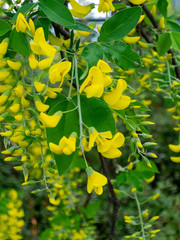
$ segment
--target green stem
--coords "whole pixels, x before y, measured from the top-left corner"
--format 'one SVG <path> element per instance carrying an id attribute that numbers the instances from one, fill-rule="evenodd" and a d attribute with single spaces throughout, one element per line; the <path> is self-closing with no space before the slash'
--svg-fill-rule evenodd
<path id="1" fill-rule="evenodd" d="M 68 99 L 70 99 L 72 90 L 72 86 L 74 77 L 74 72 L 75 64 L 75 60 L 76 59 L 72 58 L 72 70 L 71 81 L 69 90 Z"/>
<path id="2" fill-rule="evenodd" d="M 167 61 L 167 66 L 168 74 L 169 84 L 171 88 L 172 83 L 171 79 L 170 68 L 168 60 Z"/>
<path id="3" fill-rule="evenodd" d="M 48 184 L 46 179 L 45 166 L 45 161 L 43 151 L 43 147 L 41 143 L 41 155 L 42 159 L 43 171 L 43 182 L 44 180 L 46 190 L 47 190 L 51 193 L 52 193 L 48 186 Z"/>
<path id="4" fill-rule="evenodd" d="M 77 102 L 79 117 L 80 133 L 80 145 L 82 153 L 83 156 L 85 161 L 86 167 L 88 167 L 88 165 L 85 155 L 82 141 L 83 137 L 83 126 L 82 128 L 83 124 L 82 120 L 81 105 L 80 97 L 79 88 L 78 72 L 77 65 L 77 60 L 75 54 L 74 57 L 74 63 L 75 71 L 75 75 L 77 90 Z"/>
<path id="5" fill-rule="evenodd" d="M 146 240 L 145 236 L 144 225 L 142 215 L 140 204 L 139 200 L 137 196 L 137 194 L 135 191 L 134 194 L 137 206 L 138 210 L 139 216 L 141 227 L 142 234 L 143 236 L 143 240 Z"/>

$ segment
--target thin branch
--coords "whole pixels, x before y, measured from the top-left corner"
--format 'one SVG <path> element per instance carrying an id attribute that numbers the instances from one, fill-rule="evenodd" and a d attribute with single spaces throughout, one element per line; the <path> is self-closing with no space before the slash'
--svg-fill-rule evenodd
<path id="1" fill-rule="evenodd" d="M 142 6 L 142 8 L 148 17 L 155 28 L 159 28 L 157 27 L 159 26 L 157 22 L 147 7 L 144 3 L 140 6 Z"/>
<path id="2" fill-rule="evenodd" d="M 149 10 L 143 2 L 142 7 L 143 9 L 149 19 L 155 28 L 159 28 L 157 27 L 159 26 L 157 22 Z M 176 58 L 175 60 L 174 55 L 172 51 L 173 50 L 170 50 L 167 52 L 172 54 L 172 63 L 175 67 L 175 70 L 176 76 L 179 80 L 180 78 L 180 71 L 178 67 L 177 68 Z M 146 36 L 145 38 L 145 34 L 141 31 L 142 35 L 146 40 L 148 42 L 149 42 L 147 38 Z"/>
<path id="3" fill-rule="evenodd" d="M 114 239 L 114 235 L 115 227 L 117 219 L 117 216 L 120 205 L 118 200 L 116 196 L 112 185 L 109 177 L 109 172 L 107 164 L 104 157 L 99 153 L 99 155 L 101 163 L 103 170 L 108 182 L 108 187 L 111 197 L 113 206 L 113 210 L 111 222 L 111 227 L 109 235 L 109 239 L 112 240 Z"/>
<path id="4" fill-rule="evenodd" d="M 54 26 L 55 33 L 57 37 L 60 37 L 60 33 L 65 39 L 65 40 L 70 38 L 70 33 L 60 25 L 54 22 L 52 22 L 53 28 Z"/>

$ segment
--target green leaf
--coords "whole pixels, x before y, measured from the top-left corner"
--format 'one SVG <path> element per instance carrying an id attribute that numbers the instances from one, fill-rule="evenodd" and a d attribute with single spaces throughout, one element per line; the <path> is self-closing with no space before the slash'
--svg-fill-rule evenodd
<path id="1" fill-rule="evenodd" d="M 1 20 L 0 21 L 0 36 L 2 36 L 11 30 L 11 26 L 7 21 Z"/>
<path id="2" fill-rule="evenodd" d="M 49 30 L 50 24 L 51 26 L 51 22 L 48 18 L 40 17 L 36 19 L 35 20 L 34 22 L 36 29 L 40 27 L 44 27 L 43 28 L 45 35 L 45 39 L 48 40 Z"/>
<path id="3" fill-rule="evenodd" d="M 75 30 L 84 31 L 86 31 L 92 33 L 96 33 L 96 31 L 95 31 L 86 25 L 79 22 L 75 22 L 75 24 L 71 26 L 68 26 L 67 28 Z"/>
<path id="4" fill-rule="evenodd" d="M 50 141 L 51 142 L 57 144 L 59 143 L 60 139 L 64 136 L 69 137 L 72 132 L 77 132 L 75 133 L 79 134 L 79 119 L 77 109 L 76 110 L 68 112 L 69 113 L 64 113 L 60 121 L 56 127 L 54 128 L 46 128 L 47 139 L 48 145 Z M 54 159 L 55 159 L 59 175 L 62 175 L 70 166 L 74 156 L 75 156 L 75 153 L 70 154 L 72 155 L 68 155 L 62 154 L 60 155 L 54 154 Z M 51 115 L 58 111 L 66 111 L 71 110 L 75 108 L 74 104 L 67 100 L 63 100 L 65 101 L 61 101 L 54 106 L 49 112 L 48 114 Z"/>
<path id="5" fill-rule="evenodd" d="M 141 15 L 141 8 L 139 7 L 131 7 L 133 8 L 128 8 L 120 11 L 115 14 L 104 23 L 101 28 L 100 35 L 98 39 L 99 42 L 107 42 L 116 40 L 120 39 L 124 37 L 136 26 Z"/>
<path id="6" fill-rule="evenodd" d="M 127 180 L 127 173 L 126 172 L 122 172 L 116 177 L 116 181 L 119 185 L 121 183 L 125 184 Z"/>
<path id="7" fill-rule="evenodd" d="M 166 0 L 158 0 L 157 5 L 157 7 L 161 14 L 166 18 L 167 17 L 167 13 L 168 1 Z"/>
<path id="8" fill-rule="evenodd" d="M 130 103 L 130 107 L 134 106 L 138 106 L 141 107 L 137 109 L 140 111 L 144 111 L 142 112 L 146 111 L 150 111 L 150 110 L 146 105 L 141 102 L 136 100 L 137 101 L 133 102 Z"/>
<path id="9" fill-rule="evenodd" d="M 83 51 L 81 55 L 86 61 L 88 64 L 89 68 L 91 68 L 91 67 L 96 65 L 98 61 L 98 60 L 103 58 L 103 51 L 99 44 L 98 44 L 95 42 L 88 44 L 83 50 Z"/>
<path id="10" fill-rule="evenodd" d="M 171 32 L 171 35 L 172 45 L 175 50 L 180 51 L 180 33 L 176 32 Z"/>
<path id="11" fill-rule="evenodd" d="M 113 3 L 113 5 L 116 11 L 117 10 L 118 10 L 122 8 L 125 8 L 127 5 L 123 3 Z"/>
<path id="12" fill-rule="evenodd" d="M 143 189 L 142 190 L 142 185 L 140 181 L 141 178 L 140 177 L 135 170 L 131 170 L 133 171 L 129 171 L 127 175 L 127 179 L 130 184 L 135 187 L 138 191 L 142 191 Z"/>
<path id="13" fill-rule="evenodd" d="M 113 112 L 115 112 L 121 119 L 125 120 L 126 118 L 125 110 L 113 110 Z"/>
<path id="14" fill-rule="evenodd" d="M 26 14 L 34 8 L 37 4 L 38 3 L 28 3 L 24 5 L 15 13 L 15 14 L 12 19 L 12 22 L 15 22 L 19 13 L 22 13 L 24 16 Z"/>
<path id="15" fill-rule="evenodd" d="M 151 164 L 152 168 L 148 166 L 147 165 L 144 161 L 138 161 L 136 165 L 136 170 L 142 172 L 140 171 L 144 172 L 148 172 L 159 173 L 159 172 L 156 165 L 153 161 L 149 160 L 150 164 Z"/>
<path id="16" fill-rule="evenodd" d="M 17 32 L 14 28 L 14 31 L 13 29 L 10 35 L 10 44 L 12 48 L 20 54 L 25 57 L 29 57 L 30 53 L 30 48 L 29 43 L 26 37 L 22 32 Z"/>
<path id="17" fill-rule="evenodd" d="M 95 215 L 101 206 L 101 202 L 100 200 L 95 202 L 90 202 L 86 208 L 81 208 L 80 210 L 85 213 L 86 217 L 89 218 L 93 218 L 94 220 Z"/>
<path id="18" fill-rule="evenodd" d="M 111 61 L 115 61 L 116 65 L 120 67 L 124 70 L 140 67 L 141 63 L 140 57 L 139 57 L 137 53 L 132 50 L 131 46 L 129 46 L 125 43 L 120 41 L 112 44 L 106 43 L 102 43 L 101 45 L 107 58 Z"/>
<path id="19" fill-rule="evenodd" d="M 137 128 L 137 124 L 132 120 L 131 119 L 127 119 L 126 121 L 125 119 L 126 128 L 130 131 L 136 131 Z"/>
<path id="20" fill-rule="evenodd" d="M 170 33 L 163 33 L 159 38 L 157 44 L 157 49 L 159 56 L 163 56 L 170 48 L 172 44 L 171 37 L 170 38 Z"/>
<path id="21" fill-rule="evenodd" d="M 172 31 L 176 32 L 180 32 L 180 26 L 176 23 L 172 21 L 168 20 L 167 19 L 167 23 L 170 27 Z"/>
<path id="22" fill-rule="evenodd" d="M 107 104 L 102 100 L 98 98 L 94 97 L 90 98 L 86 98 L 85 96 L 81 95 L 81 103 L 82 119 L 85 124 L 89 127 L 94 127 L 99 132 L 111 131 L 113 135 L 115 134 L 116 130 L 115 122 L 112 112 Z M 76 97 L 73 97 L 73 100 L 76 101 Z"/>
<path id="23" fill-rule="evenodd" d="M 57 93 L 57 97 L 54 99 L 49 98 L 46 100 L 46 104 L 50 106 L 50 108 L 52 108 L 57 104 L 63 101 L 66 101 L 66 99 L 65 95 L 61 94 L 62 93 Z"/>
<path id="24" fill-rule="evenodd" d="M 68 8 L 62 4 L 54 0 L 41 0 L 39 3 L 39 5 L 42 10 L 47 16 L 50 20 L 61 25 L 66 27 L 74 24 L 74 20 Z"/>
<path id="25" fill-rule="evenodd" d="M 46 230 L 41 233 L 40 240 L 48 240 L 50 238 L 51 234 L 51 229 L 49 228 L 50 229 L 47 228 Z"/>

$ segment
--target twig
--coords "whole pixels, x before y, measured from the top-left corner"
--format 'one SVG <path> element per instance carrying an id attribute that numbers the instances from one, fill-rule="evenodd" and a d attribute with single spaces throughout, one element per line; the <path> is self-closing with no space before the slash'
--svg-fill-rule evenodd
<path id="1" fill-rule="evenodd" d="M 117 219 L 117 216 L 120 205 L 118 200 L 116 196 L 112 185 L 110 180 L 109 175 L 108 167 L 106 163 L 105 159 L 99 152 L 99 155 L 101 163 L 104 173 L 107 178 L 108 183 L 108 187 L 111 197 L 113 205 L 113 210 L 111 222 L 111 227 L 109 235 L 109 239 L 112 240 L 113 240 L 115 228 L 116 223 Z"/>
<path id="2" fill-rule="evenodd" d="M 147 7 L 144 3 L 140 6 L 142 6 L 142 8 L 148 17 L 155 28 L 159 28 L 157 27 L 159 26 L 157 22 Z"/>
<path id="3" fill-rule="evenodd" d="M 159 28 L 157 27 L 159 26 L 157 22 L 149 10 L 143 2 L 142 7 L 143 9 L 149 19 L 155 28 Z M 176 76 L 179 80 L 180 78 L 180 71 L 178 67 L 177 68 L 176 58 L 175 60 L 174 55 L 171 49 L 167 52 L 172 54 L 172 63 L 175 67 L 175 70 Z M 143 33 L 142 31 L 142 36 L 147 40 L 145 41 L 149 42 L 147 38 L 148 37 L 145 37 Z"/>
<path id="4" fill-rule="evenodd" d="M 53 28 L 54 26 L 55 33 L 57 37 L 61 37 L 59 36 L 60 34 L 64 36 L 65 40 L 66 40 L 70 38 L 70 33 L 60 25 L 54 22 L 52 22 Z"/>

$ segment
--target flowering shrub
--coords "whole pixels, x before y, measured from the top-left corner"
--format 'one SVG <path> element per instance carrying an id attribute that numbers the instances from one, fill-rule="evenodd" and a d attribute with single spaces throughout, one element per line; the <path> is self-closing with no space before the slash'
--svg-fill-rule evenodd
<path id="1" fill-rule="evenodd" d="M 123 238 L 151 239 L 161 230 L 153 228 L 153 224 L 159 217 L 149 213 L 143 203 L 154 201 L 159 197 L 159 193 L 151 196 L 143 196 L 143 191 L 149 183 L 154 182 L 155 174 L 159 172 L 157 165 L 157 156 L 154 152 L 155 144 L 151 128 L 155 123 L 147 119 L 153 114 L 148 107 L 157 93 L 161 93 L 170 106 L 167 110 L 176 122 L 175 131 L 179 132 L 179 88 L 180 82 L 179 59 L 175 56 L 180 50 L 178 41 L 180 37 L 179 25 L 174 21 L 175 17 L 167 18 L 167 12 L 168 2 L 160 0 L 155 5 L 151 1 L 141 0 L 137 1 L 131 0 L 120 3 L 114 3 L 110 0 L 99 2 L 98 11 L 106 14 L 106 19 L 100 27 L 92 23 L 88 26 L 80 22 L 79 18 L 84 18 L 95 8 L 95 4 L 81 5 L 74 0 L 65 1 L 43 0 L 35 3 L 26 1 L 13 3 L 1 1 L 1 12 L 9 18 L 0 22 L 0 34 L 1 38 L 0 49 L 0 114 L 1 130 L 0 134 L 4 139 L 4 149 L 1 153 L 5 156 L 3 161 L 11 161 L 16 163 L 15 170 L 23 172 L 24 180 L 23 185 L 34 185 L 32 193 L 37 194 L 43 191 L 47 192 L 50 204 L 47 209 L 53 212 L 49 219 L 51 227 L 41 234 L 41 239 L 93 239 L 99 237 L 93 220 L 94 214 L 100 207 L 101 203 L 97 201 L 89 202 L 94 194 L 101 195 L 109 190 L 109 214 L 111 221 L 105 237 L 111 239 Z M 138 212 L 136 216 L 132 215 L 124 216 L 124 222 L 135 226 L 134 233 L 124 236 L 120 236 L 116 229 L 121 198 L 121 193 L 135 200 Z M 174 163 L 179 163 L 179 157 L 180 145 L 169 143 L 169 148 L 174 154 L 170 158 Z M 76 205 L 84 195 L 87 197 L 77 209 Z M 87 42 L 90 34 L 94 34 L 96 41 Z M 64 212 L 59 214 L 58 207 Z M 87 193 L 82 192 L 87 187 Z M 72 223 L 76 227 L 69 227 Z"/>

